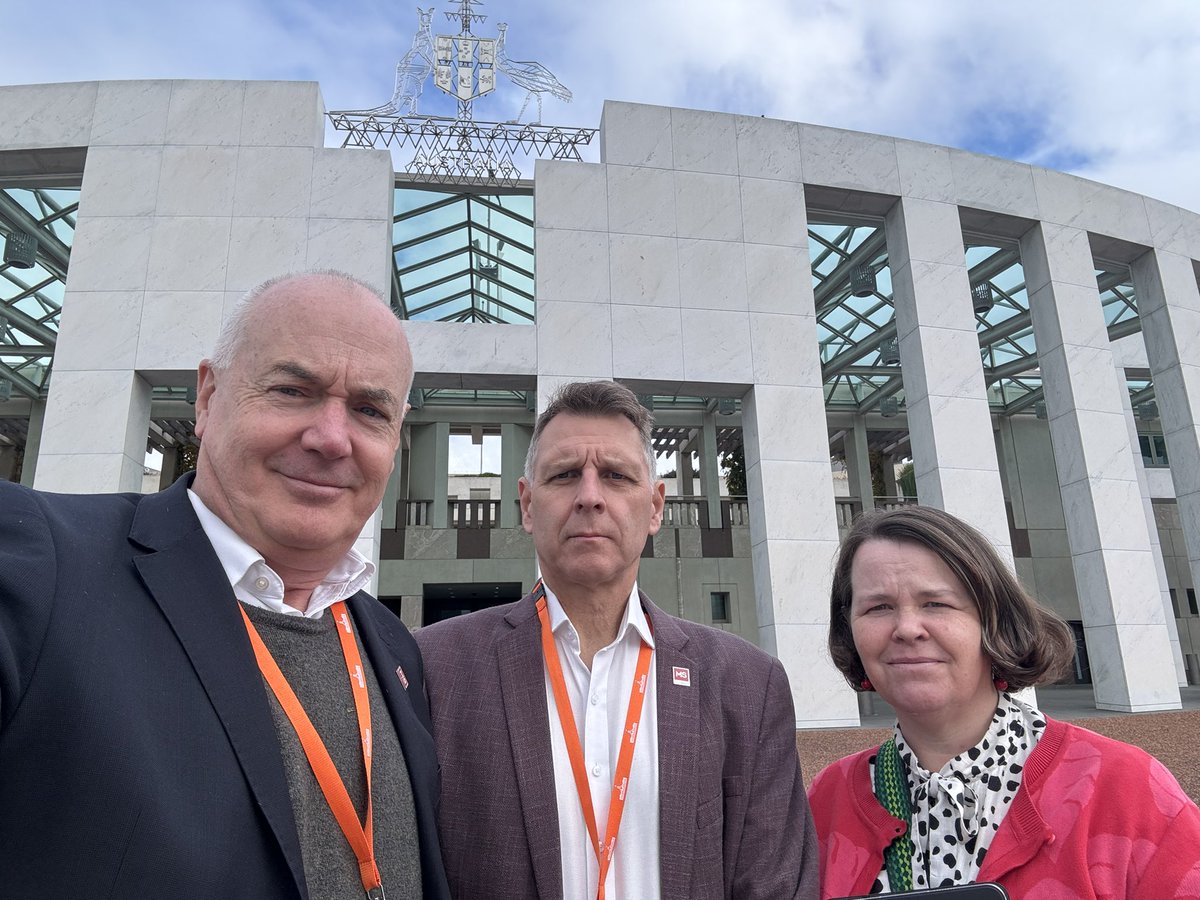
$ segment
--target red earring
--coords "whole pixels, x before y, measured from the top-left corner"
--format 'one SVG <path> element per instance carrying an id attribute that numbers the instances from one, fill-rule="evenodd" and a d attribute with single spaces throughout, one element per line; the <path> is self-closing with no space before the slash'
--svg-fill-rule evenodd
<path id="1" fill-rule="evenodd" d="M 869 679 L 864 677 L 859 684 L 864 692 L 870 692 L 874 691 L 874 687 Z"/>
<path id="2" fill-rule="evenodd" d="M 994 680 L 994 685 L 998 691 L 1003 692 L 1007 691 L 1009 687 L 1008 681 L 1002 677 L 996 677 Z"/>

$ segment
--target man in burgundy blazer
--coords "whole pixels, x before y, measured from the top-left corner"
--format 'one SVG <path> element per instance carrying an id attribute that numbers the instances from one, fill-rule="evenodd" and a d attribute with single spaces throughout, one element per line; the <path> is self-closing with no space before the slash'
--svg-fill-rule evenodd
<path id="1" fill-rule="evenodd" d="M 663 900 L 702 898 L 816 898 L 818 889 L 817 847 L 795 745 L 795 721 L 788 680 L 780 662 L 739 637 L 665 614 L 639 591 L 640 602 L 653 629 L 659 768 L 659 886 Z M 562 898 L 563 890 L 559 821 L 540 625 L 533 594 L 519 601 L 419 629 L 442 781 L 438 829 L 453 897 L 516 900 Z M 575 518 L 586 516 L 590 533 L 612 533 L 615 502 L 606 502 L 599 492 L 622 490 L 632 480 L 646 480 L 648 423 L 638 411 L 561 404 L 557 397 L 539 420 L 522 485 L 523 520 L 534 538 L 547 585 L 565 600 L 582 560 L 562 558 L 542 498 L 566 481 L 593 484 L 596 497 L 572 500 Z M 570 463 L 543 477 L 539 443 L 549 421 L 560 413 L 567 426 L 584 428 L 624 416 L 642 433 L 640 473 L 613 473 L 616 464 Z M 660 514 L 639 515 L 641 530 L 625 535 L 620 587 L 629 598 L 645 536 L 659 530 Z M 627 389 L 600 382 L 602 396 Z M 688 670 L 687 684 L 673 676 L 677 668 Z M 555 436 L 565 427 L 555 420 Z"/>

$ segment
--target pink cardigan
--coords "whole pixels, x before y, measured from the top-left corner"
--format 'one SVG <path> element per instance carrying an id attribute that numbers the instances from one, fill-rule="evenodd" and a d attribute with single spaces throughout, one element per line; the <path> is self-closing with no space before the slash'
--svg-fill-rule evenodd
<path id="1" fill-rule="evenodd" d="M 1161 763 L 1140 749 L 1063 722 L 1049 720 L 1046 731 L 1027 762 L 1021 786 L 988 851 L 977 880 L 1001 882 L 1015 900 L 1073 900 L 1077 898 L 1200 898 L 1200 811 Z M 883 867 L 883 849 L 908 826 L 885 811 L 873 795 L 868 759 L 877 751 L 871 749 L 846 757 L 822 770 L 811 784 L 809 798 L 820 844 L 822 898 L 866 895 Z"/>

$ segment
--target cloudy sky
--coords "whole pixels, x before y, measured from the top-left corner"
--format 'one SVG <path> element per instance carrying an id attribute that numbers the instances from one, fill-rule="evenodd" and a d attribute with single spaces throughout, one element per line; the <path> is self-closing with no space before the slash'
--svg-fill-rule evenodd
<path id="1" fill-rule="evenodd" d="M 508 56 L 542 62 L 575 94 L 571 105 L 548 101 L 544 121 L 596 126 L 604 98 L 762 115 L 925 140 L 1060 168 L 1200 211 L 1200 5 L 1193 0 L 1011 0 L 1005 3 L 923 0 L 488 0 L 475 8 L 489 17 L 475 33 L 494 35 L 497 22 L 508 22 Z M 0 59 L 0 83 L 159 77 L 317 80 L 329 109 L 377 106 L 391 96 L 395 63 L 409 46 L 417 24 L 417 5 L 387 0 L 209 0 L 190 4 L 136 0 L 59 0 L 52 4 L 4 2 L 5 47 Z M 476 111 L 476 118 L 511 118 L 525 95 L 503 87 Z M 443 0 L 421 0 L 435 8 L 434 32 L 456 33 L 444 13 L 456 6 Z"/>
<path id="2" fill-rule="evenodd" d="M 603 99 L 618 99 L 774 117 L 899 136 L 983 152 L 1065 170 L 1200 211 L 1200 4 L 1192 0 L 1010 0 L 1004 3 L 933 0 L 486 0 L 475 9 L 488 17 L 474 32 L 493 36 L 498 22 L 507 22 L 509 58 L 542 62 L 574 93 L 570 105 L 548 100 L 542 121 L 566 125 L 598 126 Z M 417 5 L 385 0 L 207 0 L 190 4 L 144 0 L 59 0 L 51 4 L 6 2 L 0 5 L 7 37 L 0 59 L 0 84 L 126 78 L 315 79 L 329 109 L 375 107 L 391 97 L 396 60 L 410 47 L 417 24 Z M 476 107 L 477 119 L 511 119 L 525 95 L 502 82 L 500 90 Z M 457 33 L 444 14 L 459 4 L 422 0 L 434 12 L 434 33 Z M 436 89 L 425 87 L 431 113 Z"/>

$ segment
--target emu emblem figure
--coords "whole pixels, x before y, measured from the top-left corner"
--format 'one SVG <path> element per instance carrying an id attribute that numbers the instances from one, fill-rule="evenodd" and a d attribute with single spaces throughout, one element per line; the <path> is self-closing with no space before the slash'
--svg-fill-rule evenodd
<path id="1" fill-rule="evenodd" d="M 568 89 L 543 65 L 535 61 L 509 60 L 505 47 L 507 23 L 497 23 L 498 38 L 496 48 L 496 68 L 514 83 L 528 92 L 520 111 L 513 121 L 519 121 L 524 114 L 531 99 L 537 98 L 537 117 L 533 120 L 533 124 L 540 124 L 542 111 L 542 94 L 548 92 L 556 98 L 565 102 L 571 102 L 572 92 Z"/>

